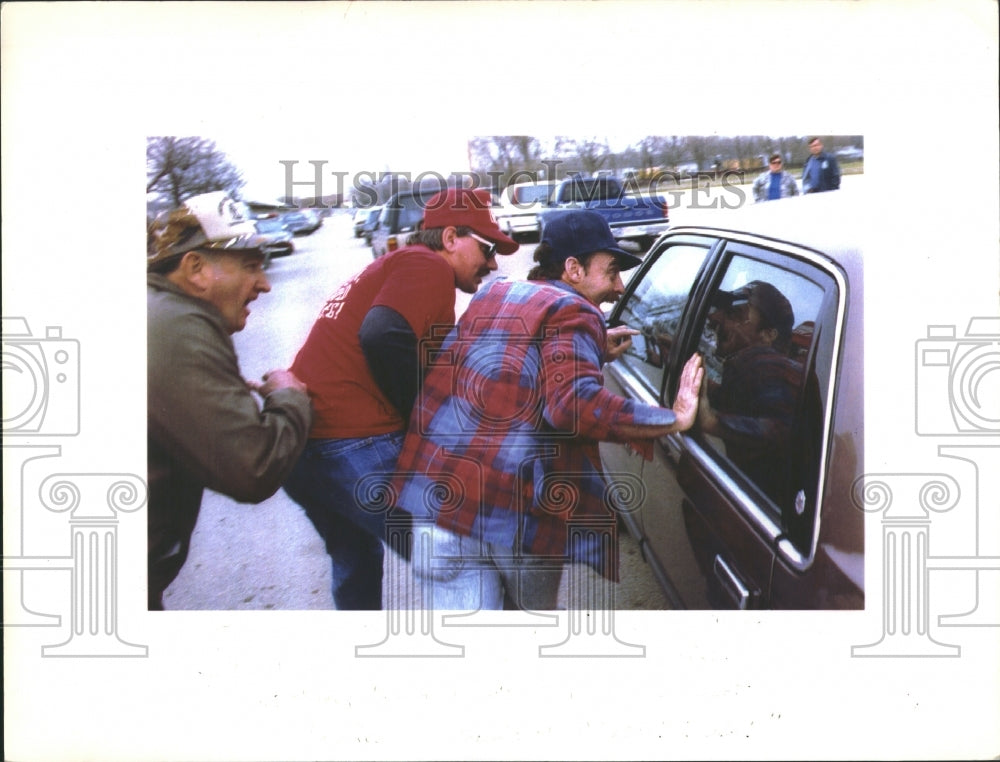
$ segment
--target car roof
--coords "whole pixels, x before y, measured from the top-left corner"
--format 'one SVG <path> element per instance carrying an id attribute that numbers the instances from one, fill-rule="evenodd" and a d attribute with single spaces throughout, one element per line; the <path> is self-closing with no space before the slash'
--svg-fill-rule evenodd
<path id="1" fill-rule="evenodd" d="M 393 199 L 409 196 L 432 196 L 445 190 L 438 184 L 422 188 L 411 188 L 398 191 L 390 196 L 386 204 L 387 205 L 391 203 Z"/>
<path id="2" fill-rule="evenodd" d="M 729 233 L 742 233 L 795 245 L 823 254 L 848 269 L 860 268 L 864 238 L 868 227 L 867 205 L 862 191 L 851 189 L 812 194 L 759 203 L 748 203 L 736 209 L 713 209 L 695 210 L 688 208 L 683 211 L 683 222 L 671 226 L 669 233 L 704 231 L 717 231 Z M 724 195 L 720 200 L 720 205 L 726 201 Z M 682 217 L 680 211 L 674 216 Z"/>

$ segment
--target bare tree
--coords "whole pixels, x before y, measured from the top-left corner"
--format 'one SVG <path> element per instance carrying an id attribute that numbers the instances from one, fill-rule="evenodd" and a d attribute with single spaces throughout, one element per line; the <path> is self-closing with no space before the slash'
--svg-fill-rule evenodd
<path id="1" fill-rule="evenodd" d="M 214 141 L 199 137 L 166 137 L 147 137 L 147 206 L 149 210 L 176 207 L 192 196 L 213 191 L 225 190 L 236 196 L 245 183 L 241 173 L 217 147 Z"/>
<path id="2" fill-rule="evenodd" d="M 582 165 L 583 170 L 589 174 L 594 174 L 604 167 L 610 157 L 611 151 L 607 139 L 601 140 L 593 137 L 573 141 L 576 155 Z"/>
<path id="3" fill-rule="evenodd" d="M 686 144 L 693 161 L 696 163 L 699 171 L 705 170 L 712 166 L 714 159 L 718 152 L 719 146 L 719 140 L 714 136 L 691 136 L 687 138 Z"/>
<path id="4" fill-rule="evenodd" d="M 523 136 L 482 136 L 471 139 L 468 147 L 471 169 L 481 173 L 499 173 L 500 184 L 505 186 L 515 172 L 530 171 L 538 171 L 541 160 L 541 145 L 536 137 Z"/>

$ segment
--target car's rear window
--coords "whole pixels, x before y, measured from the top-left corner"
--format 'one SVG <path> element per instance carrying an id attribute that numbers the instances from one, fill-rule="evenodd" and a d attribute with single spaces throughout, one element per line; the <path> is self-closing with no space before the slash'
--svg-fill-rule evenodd
<path id="1" fill-rule="evenodd" d="M 547 202 L 553 188 L 552 184 L 539 185 L 516 187 L 512 193 L 512 199 L 514 203 L 519 204 L 544 203 Z"/>

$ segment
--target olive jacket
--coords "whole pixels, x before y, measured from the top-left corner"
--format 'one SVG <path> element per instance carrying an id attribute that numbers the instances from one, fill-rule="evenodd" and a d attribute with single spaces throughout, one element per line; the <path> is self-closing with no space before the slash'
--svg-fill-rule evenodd
<path id="1" fill-rule="evenodd" d="M 279 389 L 266 396 L 262 408 L 242 377 L 234 347 L 221 313 L 210 303 L 188 295 L 162 275 L 147 274 L 147 456 L 149 491 L 148 536 L 149 608 L 162 608 L 161 594 L 180 571 L 187 555 L 205 487 L 241 502 L 258 503 L 276 493 L 304 448 L 311 421 L 311 407 L 307 394 L 293 389 Z"/>

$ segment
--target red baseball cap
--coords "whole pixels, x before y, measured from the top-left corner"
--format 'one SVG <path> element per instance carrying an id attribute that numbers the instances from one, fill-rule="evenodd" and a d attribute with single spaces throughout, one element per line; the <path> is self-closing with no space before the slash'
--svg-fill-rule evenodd
<path id="1" fill-rule="evenodd" d="M 492 212 L 492 201 L 490 193 L 486 189 L 458 188 L 453 187 L 440 192 L 429 199 L 425 208 L 423 223 L 423 229 L 445 228 L 450 226 L 459 227 L 467 227 L 482 237 L 495 243 L 499 254 L 512 254 L 519 248 L 519 244 L 501 231 Z"/>

